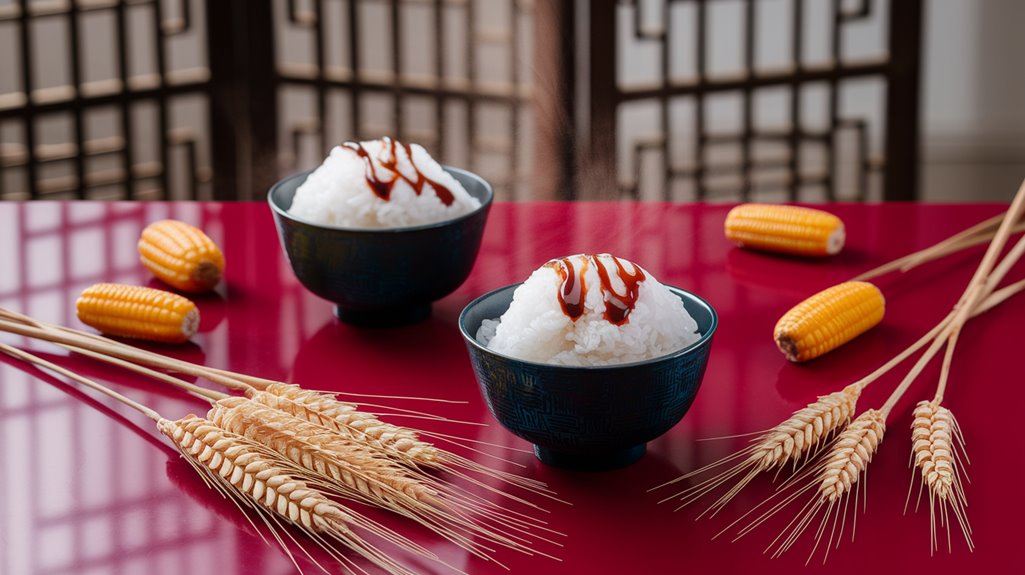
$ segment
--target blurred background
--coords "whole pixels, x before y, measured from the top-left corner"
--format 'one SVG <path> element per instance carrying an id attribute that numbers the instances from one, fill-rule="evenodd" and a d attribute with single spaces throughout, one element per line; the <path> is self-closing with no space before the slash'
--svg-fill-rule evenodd
<path id="1" fill-rule="evenodd" d="M 287 173 L 316 166 L 334 144 L 389 135 L 422 144 L 443 162 L 479 172 L 495 185 L 499 200 L 589 199 L 818 201 L 839 200 L 1006 201 L 1025 173 L 1025 75 L 1018 73 L 1025 40 L 1015 25 L 1025 21 L 1025 2 L 1007 0 L 288 0 L 0 0 L 0 199 L 262 199 L 271 184 Z"/>

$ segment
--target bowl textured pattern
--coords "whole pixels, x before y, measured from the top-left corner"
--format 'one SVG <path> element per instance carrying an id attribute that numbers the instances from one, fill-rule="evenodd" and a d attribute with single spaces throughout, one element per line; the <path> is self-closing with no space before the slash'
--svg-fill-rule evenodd
<path id="1" fill-rule="evenodd" d="M 600 450 L 630 447 L 662 434 L 679 422 L 694 400 L 704 372 L 710 347 L 704 347 L 682 361 L 619 370 L 614 378 L 628 380 L 632 385 L 605 385 L 591 373 L 570 370 L 555 375 L 545 366 L 523 364 L 515 371 L 510 371 L 492 356 L 476 354 L 472 361 L 489 409 L 496 418 L 523 438 L 537 445 L 553 449 L 582 450 Z M 545 384 L 553 375 L 559 381 Z"/>
<path id="2" fill-rule="evenodd" d="M 511 432 L 532 443 L 539 458 L 553 465 L 581 469 L 608 469 L 628 464 L 643 455 L 646 442 L 663 434 L 681 420 L 693 402 L 703 378 L 717 321 L 714 310 L 703 300 L 683 290 L 669 288 L 681 300 L 698 325 L 702 338 L 682 350 L 657 358 L 635 363 L 595 367 L 560 366 L 523 361 L 491 351 L 478 343 L 474 337 L 482 321 L 499 317 L 508 307 L 517 284 L 491 292 L 469 304 L 460 317 L 460 325 L 481 392 L 492 415 Z"/>
<path id="3" fill-rule="evenodd" d="M 282 246 L 295 275 L 304 286 L 318 296 L 338 304 L 337 313 L 344 319 L 359 323 L 399 324 L 422 319 L 429 313 L 431 302 L 447 295 L 460 286 L 470 274 L 478 253 L 492 197 L 491 187 L 475 174 L 452 168 L 446 168 L 473 196 L 481 200 L 482 208 L 453 220 L 409 228 L 355 229 L 317 225 L 294 217 L 287 213 L 296 190 L 305 179 L 309 171 L 284 178 L 270 190 L 269 199 Z"/>

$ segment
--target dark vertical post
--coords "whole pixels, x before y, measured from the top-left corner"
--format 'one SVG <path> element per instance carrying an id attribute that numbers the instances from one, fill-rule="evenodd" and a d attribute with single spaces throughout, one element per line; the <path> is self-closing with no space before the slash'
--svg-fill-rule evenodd
<path id="1" fill-rule="evenodd" d="M 348 0 L 348 28 L 349 50 L 351 77 L 350 101 L 351 139 L 360 140 L 363 135 L 362 131 L 361 92 L 360 88 L 361 82 L 361 42 L 358 4 L 356 0 Z"/>
<path id="2" fill-rule="evenodd" d="M 791 54 L 793 78 L 790 84 L 791 96 L 789 112 L 790 118 L 790 132 L 789 137 L 790 155 L 788 164 L 790 176 L 789 187 L 789 201 L 796 201 L 802 183 L 801 170 L 801 161 L 802 123 L 801 118 L 802 84 L 798 81 L 803 65 L 803 35 L 804 23 L 803 0 L 793 0 L 792 15 L 792 50 Z"/>
<path id="3" fill-rule="evenodd" d="M 581 183 L 587 187 L 580 196 L 587 199 L 614 199 L 618 197 L 616 154 L 616 114 L 618 99 L 618 87 L 616 82 L 617 58 L 616 0 L 596 0 L 589 3 L 588 29 L 589 73 L 588 108 L 589 140 L 584 148 L 587 152 L 584 170 L 586 181 Z"/>
<path id="4" fill-rule="evenodd" d="M 392 128 L 394 136 L 400 141 L 405 138 L 404 125 L 405 125 L 404 116 L 402 83 L 403 65 L 403 40 L 401 19 L 402 13 L 401 0 L 391 0 L 391 11 L 390 30 L 392 53 L 393 83 L 392 81 L 393 113 Z"/>
<path id="5" fill-rule="evenodd" d="M 673 168 L 672 161 L 671 132 L 669 106 L 670 68 L 670 40 L 671 36 L 670 25 L 670 3 L 666 2 L 662 7 L 661 14 L 660 52 L 661 82 L 663 94 L 659 102 L 662 139 L 661 145 L 663 158 L 662 185 L 661 199 L 668 201 L 672 199 L 671 189 Z M 640 5 L 638 4 L 636 15 L 637 26 L 640 26 Z M 636 190 L 640 190 L 638 177 Z M 634 167 L 640 173 L 640 165 Z M 636 162 L 642 161 L 639 154 Z"/>
<path id="6" fill-rule="evenodd" d="M 890 3 L 889 33 L 890 61 L 891 70 L 887 84 L 886 135 L 886 164 L 883 196 L 885 200 L 911 201 L 918 199 L 919 145 L 919 102 L 923 7 L 921 0 L 903 0 Z"/>
<path id="7" fill-rule="evenodd" d="M 235 123 L 241 120 L 242 115 L 235 115 L 239 108 L 236 103 L 237 96 L 235 84 L 234 45 L 233 36 L 237 34 L 232 0 L 206 2 L 207 55 L 210 72 L 208 113 L 209 117 L 212 171 L 212 194 L 214 199 L 232 199 L 237 193 L 240 166 L 237 151 L 239 134 Z"/>
<path id="8" fill-rule="evenodd" d="M 32 41 L 30 29 L 29 6 L 28 0 L 20 0 L 19 23 L 21 58 L 22 67 L 21 72 L 22 89 L 25 97 L 25 107 L 23 115 L 23 125 L 26 154 L 26 176 L 31 200 L 39 197 L 37 168 L 35 128 L 35 109 L 33 96 L 34 86 L 32 47 Z"/>
<path id="9" fill-rule="evenodd" d="M 213 197 L 219 200 L 243 199 L 260 196 L 277 178 L 277 117 L 276 94 L 277 77 L 274 62 L 273 10 L 271 0 L 222 0 L 206 2 L 210 79 L 210 122 L 213 168 Z"/>
<path id="10" fill-rule="evenodd" d="M 116 6 L 117 38 L 117 63 L 121 89 L 119 93 L 121 121 L 120 126 L 123 140 L 122 155 L 122 160 L 124 171 L 124 199 L 134 199 L 135 191 L 134 164 L 134 132 L 132 115 L 129 61 L 130 43 L 128 37 L 128 26 L 125 0 L 120 0 Z"/>
<path id="11" fill-rule="evenodd" d="M 467 0 L 465 8 L 466 44 L 466 57 L 465 61 L 468 90 L 472 95 L 477 89 L 477 60 L 476 55 L 478 35 L 477 30 L 477 20 L 475 4 L 475 0 Z M 477 146 L 476 141 L 477 131 L 477 122 L 475 98 L 471 96 L 466 99 L 466 144 L 467 156 L 466 160 L 468 169 L 472 170 L 476 169 Z M 495 191 L 499 194 L 503 191 L 499 188 Z"/>
<path id="12" fill-rule="evenodd" d="M 520 101 L 515 96 L 509 107 L 509 130 L 510 150 L 508 160 L 508 164 L 510 199 L 514 200 L 518 197 L 519 182 L 518 142 Z M 518 68 L 519 61 L 518 57 L 519 39 L 519 3 L 515 0 L 509 0 L 508 11 L 510 22 L 509 27 L 510 33 L 508 47 L 508 55 L 510 82 L 514 95 L 518 96 L 520 90 Z"/>
<path id="13" fill-rule="evenodd" d="M 238 42 L 241 67 L 245 70 L 244 96 L 248 103 L 248 121 L 249 129 L 246 134 L 249 154 L 247 159 L 251 175 L 250 188 L 242 191 L 242 197 L 261 198 L 279 177 L 278 169 L 277 80 L 275 61 L 274 19 L 272 2 L 268 0 L 238 0 L 238 10 L 244 6 L 246 24 L 242 33 L 242 41 Z"/>
<path id="14" fill-rule="evenodd" d="M 535 38 L 533 59 L 534 63 L 534 116 L 536 135 L 532 184 L 532 198 L 542 200 L 572 200 L 576 194 L 574 178 L 576 146 L 575 137 L 575 88 L 576 20 L 573 0 L 559 0 L 534 3 L 534 16 Z"/>
<path id="15" fill-rule="evenodd" d="M 825 141 L 826 163 L 828 175 L 826 179 L 826 201 L 837 201 L 838 180 L 840 160 L 836 150 L 841 128 L 839 113 L 839 91 L 844 84 L 838 81 L 837 76 L 833 75 L 829 81 L 829 97 L 828 104 L 829 126 L 829 134 Z M 832 4 L 831 37 L 831 49 L 832 67 L 839 69 L 843 66 L 842 39 L 843 6 L 841 0 L 833 0 Z"/>
<path id="16" fill-rule="evenodd" d="M 434 37 L 435 63 L 435 85 L 437 92 L 435 96 L 435 117 L 436 147 L 435 154 L 449 164 L 445 147 L 446 141 L 444 135 L 446 130 L 445 126 L 446 118 L 445 108 L 447 101 L 442 93 L 446 75 L 445 56 L 445 13 L 444 0 L 434 0 L 434 21 L 435 33 Z"/>
<path id="17" fill-rule="evenodd" d="M 695 66 L 697 77 L 698 89 L 695 94 L 694 118 L 695 126 L 694 148 L 695 162 L 694 178 L 696 199 L 703 202 L 706 198 L 705 171 L 705 152 L 706 144 L 705 125 L 706 61 L 707 50 L 706 43 L 706 30 L 707 24 L 704 0 L 699 0 L 696 5 L 696 26 L 697 30 L 695 56 L 696 61 Z"/>
<path id="18" fill-rule="evenodd" d="M 75 165 L 76 194 L 78 199 L 86 199 L 85 167 L 86 157 L 83 111 L 81 103 L 82 75 L 82 64 L 80 56 L 80 40 L 79 7 L 77 3 L 71 3 L 68 8 L 68 59 L 71 70 L 71 82 L 74 90 L 73 113 L 73 126 L 76 152 Z"/>
<path id="19" fill-rule="evenodd" d="M 151 8 L 151 19 L 154 35 L 156 60 L 161 96 L 157 99 L 158 115 L 158 130 L 157 139 L 159 148 L 161 199 L 166 200 L 170 199 L 170 152 L 169 119 L 166 72 L 166 37 L 161 9 L 161 5 L 158 1 Z M 189 177 L 195 177 L 191 173 Z M 194 197 L 190 199 L 199 199 Z"/>
<path id="20" fill-rule="evenodd" d="M 743 129 L 741 151 L 741 169 L 742 173 L 741 196 L 742 201 L 748 201 L 752 190 L 752 141 L 754 137 L 753 120 L 753 103 L 754 93 L 752 89 L 750 80 L 755 76 L 755 45 L 757 41 L 757 26 L 755 20 L 754 0 L 746 0 L 743 21 L 743 28 L 745 37 L 744 56 L 744 64 L 747 76 L 743 93 L 742 111 L 743 119 Z"/>
<path id="21" fill-rule="evenodd" d="M 314 48 L 316 71 L 316 101 L 319 141 L 319 148 L 316 152 L 318 156 L 327 154 L 330 149 L 328 138 L 327 98 L 328 90 L 325 80 L 327 63 L 325 55 L 325 44 L 323 0 L 314 0 Z"/>

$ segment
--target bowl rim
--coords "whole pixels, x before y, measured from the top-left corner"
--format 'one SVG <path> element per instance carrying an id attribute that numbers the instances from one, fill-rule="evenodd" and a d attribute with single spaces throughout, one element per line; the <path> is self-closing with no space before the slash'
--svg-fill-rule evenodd
<path id="1" fill-rule="evenodd" d="M 447 165 L 440 164 L 443 170 L 450 173 L 458 173 L 477 180 L 482 183 L 487 192 L 487 196 L 478 208 L 452 219 L 413 226 L 382 228 L 363 228 L 321 224 L 292 215 L 285 209 L 278 205 L 274 198 L 275 192 L 288 181 L 301 177 L 305 179 L 317 168 L 297 172 L 284 177 L 271 186 L 267 194 L 267 200 L 272 210 L 281 217 L 316 228 L 358 233 L 379 233 L 390 234 L 424 230 L 444 227 L 470 218 L 488 209 L 494 200 L 494 190 L 490 183 L 480 175 L 467 170 Z"/>
<path id="2" fill-rule="evenodd" d="M 505 290 L 517 288 L 525 282 L 519 282 L 494 289 L 474 299 L 464 307 L 459 316 L 457 321 L 460 332 L 468 344 L 485 353 L 530 366 L 542 367 L 559 371 L 563 370 L 608 371 L 608 370 L 634 368 L 658 363 L 687 355 L 693 351 L 707 344 L 717 330 L 718 322 L 718 315 L 714 307 L 702 297 L 687 290 L 667 284 L 662 284 L 677 296 L 682 295 L 688 296 L 707 308 L 711 315 L 711 323 L 709 329 L 695 342 L 678 350 L 656 357 L 633 362 L 602 365 L 578 366 L 554 364 L 527 360 L 489 349 L 478 342 L 475 336 L 468 334 L 465 325 L 465 317 L 471 309 L 485 299 Z"/>

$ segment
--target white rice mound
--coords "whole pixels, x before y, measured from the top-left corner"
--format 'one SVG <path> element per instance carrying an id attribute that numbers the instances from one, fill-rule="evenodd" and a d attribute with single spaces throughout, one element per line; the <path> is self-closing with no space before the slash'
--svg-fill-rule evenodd
<path id="1" fill-rule="evenodd" d="M 425 183 L 421 194 L 417 195 L 413 187 L 401 178 L 393 186 L 389 200 L 385 201 L 377 196 L 366 181 L 366 161 L 352 150 L 339 146 L 334 147 L 324 161 L 296 191 L 289 213 L 299 218 L 319 224 L 350 228 L 393 228 L 415 226 L 450 220 L 471 212 L 480 207 L 480 201 L 469 194 L 460 183 L 441 167 L 422 146 L 413 143 L 410 147 L 415 165 L 425 177 L 448 188 L 455 200 L 446 207 L 437 196 L 430 183 Z M 393 172 L 381 166 L 380 159 L 390 160 L 391 147 L 381 140 L 360 142 L 371 156 L 378 179 L 387 182 L 393 177 Z M 396 145 L 396 153 L 398 157 L 397 170 L 413 181 L 418 181 L 415 170 L 402 146 Z"/>
<path id="2" fill-rule="evenodd" d="M 604 319 L 605 307 L 596 266 L 588 266 L 584 279 L 587 289 L 584 304 L 584 312 L 575 322 L 565 314 L 558 298 L 562 278 L 555 269 L 544 267 L 537 270 L 516 290 L 510 308 L 497 320 L 485 320 L 476 335 L 478 342 L 497 352 L 527 361 L 570 366 L 598 366 L 635 362 L 659 357 L 681 349 L 700 339 L 696 323 L 686 310 L 681 300 L 642 268 L 646 279 L 638 284 L 638 299 L 625 324 L 616 325 Z M 624 286 L 616 274 L 611 274 L 616 293 L 625 293 Z M 620 259 L 628 270 L 632 264 Z"/>

